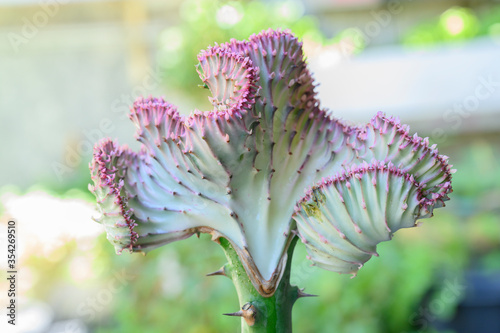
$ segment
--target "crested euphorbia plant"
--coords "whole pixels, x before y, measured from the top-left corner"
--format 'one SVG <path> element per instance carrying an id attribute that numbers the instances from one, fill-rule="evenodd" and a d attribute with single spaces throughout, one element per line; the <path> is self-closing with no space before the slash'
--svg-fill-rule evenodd
<path id="1" fill-rule="evenodd" d="M 321 108 L 315 94 L 313 79 L 305 63 L 300 42 L 291 33 L 269 30 L 250 37 L 248 41 L 235 41 L 210 47 L 198 56 L 200 78 L 211 93 L 212 110 L 204 112 L 196 111 L 187 117 L 181 116 L 173 105 L 156 98 L 140 98 L 134 103 L 130 117 L 137 128 L 137 138 L 143 145 L 138 154 L 107 139 L 96 145 L 91 168 L 94 185 L 89 187 L 97 198 L 100 215 L 96 220 L 103 224 L 117 251 L 145 252 L 171 242 L 184 239 L 198 233 L 209 233 L 224 249 L 229 263 L 210 275 L 225 275 L 231 278 L 238 292 L 241 310 L 231 314 L 243 317 L 242 330 L 246 332 L 291 332 L 291 312 L 294 301 L 308 294 L 289 283 L 291 257 L 297 238 L 305 244 L 312 264 L 335 272 L 355 274 L 376 252 L 376 244 L 390 239 L 397 229 L 415 226 L 418 219 L 430 217 L 434 208 L 443 206 L 451 189 L 451 171 L 446 157 L 439 154 L 435 147 L 416 135 L 410 136 L 407 126 L 379 112 L 367 125 L 352 127 L 334 118 L 328 111 Z"/>

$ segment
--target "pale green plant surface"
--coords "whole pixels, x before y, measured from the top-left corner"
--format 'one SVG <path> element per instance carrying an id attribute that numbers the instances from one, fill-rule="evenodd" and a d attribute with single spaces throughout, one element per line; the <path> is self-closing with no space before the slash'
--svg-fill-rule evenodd
<path id="1" fill-rule="evenodd" d="M 227 43 L 210 47 L 199 55 L 197 69 L 204 86 L 211 91 L 212 110 L 181 116 L 172 104 L 156 98 L 138 99 L 134 104 L 130 117 L 137 129 L 136 137 L 142 144 L 141 152 L 136 153 L 107 139 L 96 145 L 91 166 L 93 184 L 89 188 L 96 195 L 100 216 L 95 220 L 103 224 L 118 253 L 124 250 L 144 253 L 163 245 L 201 233 L 212 234 L 212 239 L 223 246 L 229 263 L 213 275 L 226 275 L 232 279 L 238 293 L 242 310 L 234 314 L 243 317 L 242 332 L 283 332 L 291 330 L 291 308 L 298 298 L 310 296 L 289 283 L 291 254 L 298 236 L 306 248 L 313 265 L 336 272 L 354 274 L 373 256 L 378 256 L 377 244 L 391 239 L 397 230 L 416 226 L 417 220 L 432 217 L 434 208 L 443 207 L 451 190 L 451 166 L 428 139 L 410 135 L 408 126 L 380 112 L 365 126 L 351 126 L 336 119 L 317 100 L 312 76 L 304 60 L 301 43 L 292 33 L 269 29 L 242 41 L 232 40 Z"/>

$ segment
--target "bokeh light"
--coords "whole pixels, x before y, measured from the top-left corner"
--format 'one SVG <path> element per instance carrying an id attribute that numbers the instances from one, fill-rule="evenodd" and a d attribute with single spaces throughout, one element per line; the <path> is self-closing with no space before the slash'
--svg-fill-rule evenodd
<path id="1" fill-rule="evenodd" d="M 232 27 L 239 22 L 240 22 L 244 15 L 242 6 L 235 2 L 223 5 L 217 10 L 216 15 L 216 20 L 219 26 L 223 28 L 227 29 Z"/>
<path id="2" fill-rule="evenodd" d="M 478 22 L 477 18 L 471 10 L 466 8 L 454 7 L 449 9 L 442 14 L 440 18 L 440 23 L 446 33 L 450 36 L 454 38 L 468 38 L 472 37 L 477 33 L 478 29 Z"/>

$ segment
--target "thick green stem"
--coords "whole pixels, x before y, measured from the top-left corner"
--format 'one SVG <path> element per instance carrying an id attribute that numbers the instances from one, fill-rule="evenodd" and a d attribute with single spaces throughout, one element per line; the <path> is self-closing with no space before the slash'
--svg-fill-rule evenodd
<path id="1" fill-rule="evenodd" d="M 292 256 L 297 238 L 292 240 L 288 250 L 288 258 L 285 270 L 281 279 L 280 283 L 273 296 L 269 297 L 265 297 L 259 294 L 252 284 L 245 271 L 236 253 L 227 239 L 221 238 L 220 243 L 224 250 L 229 263 L 224 268 L 224 273 L 231 278 L 235 286 L 238 296 L 241 310 L 237 315 L 242 316 L 242 332 L 262 333 L 263 332 L 292 332 L 292 308 L 295 301 L 299 298 L 302 293 L 297 286 L 290 286 L 290 275 Z"/>

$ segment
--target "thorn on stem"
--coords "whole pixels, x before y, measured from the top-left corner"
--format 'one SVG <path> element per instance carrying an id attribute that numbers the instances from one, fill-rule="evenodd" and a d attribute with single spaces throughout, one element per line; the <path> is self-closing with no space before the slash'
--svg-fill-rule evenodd
<path id="1" fill-rule="evenodd" d="M 232 313 L 225 313 L 222 315 L 229 316 L 234 316 L 243 317 L 243 313 L 240 309 L 240 311 Z"/>
<path id="2" fill-rule="evenodd" d="M 304 292 L 304 287 L 303 289 L 299 289 L 297 295 L 298 298 L 309 297 L 318 297 L 318 295 L 310 294 Z"/>
<path id="3" fill-rule="evenodd" d="M 240 311 L 233 313 L 227 313 L 223 315 L 230 316 L 234 316 L 243 317 L 248 325 L 252 327 L 255 323 L 255 320 L 257 312 L 255 306 L 250 303 L 245 303 L 242 307 Z"/>
<path id="4" fill-rule="evenodd" d="M 228 277 L 227 276 L 225 272 L 224 266 L 223 265 L 220 269 L 214 272 L 206 274 L 206 276 L 216 276 L 220 275 Z"/>

